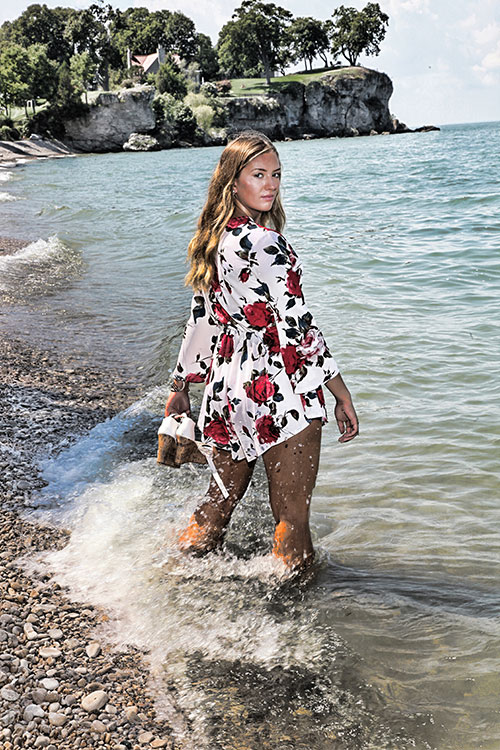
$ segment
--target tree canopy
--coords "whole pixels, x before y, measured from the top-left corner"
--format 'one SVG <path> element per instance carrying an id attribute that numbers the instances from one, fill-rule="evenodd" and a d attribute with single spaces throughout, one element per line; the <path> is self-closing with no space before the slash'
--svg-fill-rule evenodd
<path id="1" fill-rule="evenodd" d="M 304 59 L 306 71 L 308 62 L 311 70 L 314 57 L 320 56 L 326 67 L 327 63 L 326 54 L 330 47 L 330 40 L 328 34 L 328 26 L 321 21 L 310 17 L 297 17 L 293 21 L 288 30 L 288 36 L 290 40 L 290 44 L 295 56 L 295 60 Z"/>
<path id="2" fill-rule="evenodd" d="M 367 55 L 378 55 L 380 51 L 380 43 L 384 39 L 389 19 L 388 15 L 382 12 L 379 3 L 368 3 L 360 12 L 351 7 L 340 6 L 332 13 L 333 23 L 330 35 L 333 55 L 341 54 L 352 66 L 356 65 L 360 55 L 363 53 Z"/>
<path id="3" fill-rule="evenodd" d="M 95 82 L 107 87 L 109 68 L 113 69 L 117 82 L 123 75 L 129 48 L 133 55 L 154 53 L 161 44 L 168 60 L 157 79 L 159 87 L 181 96 L 186 85 L 185 75 L 172 65 L 172 54 L 181 58 L 181 68 L 199 71 L 204 79 L 213 79 L 220 75 L 253 77 L 264 75 L 269 85 L 272 74 L 301 58 L 311 70 L 314 58 L 321 57 L 326 67 L 328 50 L 335 56 L 341 55 L 352 65 L 356 65 L 361 54 L 378 55 L 389 19 L 376 2 L 369 2 L 361 11 L 341 5 L 333 12 L 331 20 L 323 22 L 312 17 L 293 17 L 291 12 L 274 3 L 261 0 L 243 0 L 220 32 L 216 51 L 209 36 L 197 32 L 194 22 L 182 12 L 166 10 L 151 11 L 143 7 L 130 7 L 125 10 L 116 9 L 104 0 L 98 0 L 81 10 L 62 7 L 49 8 L 46 4 L 33 3 L 13 21 L 4 23 L 0 28 L 0 103 L 7 111 L 12 105 L 25 103 L 28 99 L 69 102 Z"/>
<path id="4" fill-rule="evenodd" d="M 218 42 L 219 59 L 222 67 L 228 75 L 257 75 L 263 72 L 268 84 L 273 71 L 277 69 L 283 70 L 292 57 L 286 41 L 286 32 L 293 18 L 291 12 L 273 3 L 266 3 L 259 0 L 244 0 L 233 14 L 232 20 L 225 24 L 221 30 Z"/>
<path id="5" fill-rule="evenodd" d="M 71 55 L 71 46 L 65 34 L 66 23 L 69 17 L 73 13 L 72 9 L 60 7 L 49 9 L 46 5 L 32 4 L 14 21 L 3 24 L 0 40 L 14 42 L 26 49 L 32 44 L 40 43 L 46 45 L 47 55 L 50 59 L 61 61 L 68 60 Z"/>
<path id="6" fill-rule="evenodd" d="M 7 115 L 12 105 L 19 105 L 26 101 L 29 97 L 29 83 L 31 71 L 30 61 L 28 52 L 21 45 L 14 43 L 10 43 L 2 46 L 0 53 L 0 101 Z"/>
<path id="7" fill-rule="evenodd" d="M 118 49 L 123 60 L 125 60 L 127 48 L 131 50 L 132 54 L 147 54 L 155 52 L 159 45 L 163 46 L 166 52 L 177 54 L 188 62 L 195 58 L 198 48 L 198 43 L 196 30 L 194 22 L 184 14 L 178 11 L 161 10 L 152 12 L 142 7 L 135 7 L 122 11 L 118 10 L 114 11 L 110 25 L 110 33 L 111 39 Z"/>
<path id="8" fill-rule="evenodd" d="M 207 80 L 211 80 L 216 77 L 219 71 L 219 63 L 216 51 L 213 47 L 212 42 L 209 36 L 202 33 L 198 33 L 196 38 L 197 40 L 197 51 L 194 59 L 197 64 L 203 78 Z"/>

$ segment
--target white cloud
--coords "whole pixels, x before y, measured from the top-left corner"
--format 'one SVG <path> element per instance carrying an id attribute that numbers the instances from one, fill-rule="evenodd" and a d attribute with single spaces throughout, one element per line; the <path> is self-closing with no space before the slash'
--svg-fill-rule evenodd
<path id="1" fill-rule="evenodd" d="M 490 45 L 493 44 L 500 39 L 500 25 L 495 22 L 491 22 L 483 28 L 474 30 L 473 35 L 474 40 L 478 46 Z"/>
<path id="2" fill-rule="evenodd" d="M 489 53 L 483 58 L 482 62 L 482 66 L 487 69 L 495 69 L 500 68 L 500 40 L 497 44 L 496 49 Z"/>

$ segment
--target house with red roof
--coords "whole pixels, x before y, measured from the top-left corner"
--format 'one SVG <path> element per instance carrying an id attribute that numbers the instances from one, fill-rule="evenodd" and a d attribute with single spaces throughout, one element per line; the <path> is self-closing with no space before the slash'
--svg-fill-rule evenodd
<path id="1" fill-rule="evenodd" d="M 160 45 L 155 53 L 147 54 L 138 54 L 132 55 L 129 47 L 127 50 L 127 69 L 136 66 L 142 68 L 144 74 L 156 74 L 158 71 L 160 66 L 165 60 L 165 49 Z"/>

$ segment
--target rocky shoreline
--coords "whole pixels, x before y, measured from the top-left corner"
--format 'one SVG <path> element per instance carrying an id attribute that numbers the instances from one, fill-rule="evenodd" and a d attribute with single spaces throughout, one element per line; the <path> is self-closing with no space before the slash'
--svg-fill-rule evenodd
<path id="1" fill-rule="evenodd" d="M 173 741 L 171 722 L 156 716 L 153 692 L 148 687 L 147 655 L 129 647 L 119 649 L 104 641 L 98 631 L 111 617 L 103 609 L 85 602 L 74 602 L 46 569 L 26 563 L 40 552 L 63 547 L 69 539 L 69 531 L 29 521 L 22 513 L 33 504 L 33 495 L 44 483 L 38 468 L 39 459 L 55 454 L 94 426 L 122 409 L 137 398 L 139 389 L 135 383 L 122 381 L 119 374 L 76 365 L 68 359 L 38 350 L 22 340 L 12 341 L 0 334 L 0 501 L 2 510 L 0 568 L 0 747 L 4 750 L 15 748 L 46 748 L 52 750 L 75 748 L 112 748 L 116 750 L 154 748 L 182 748 Z M 185 724 L 180 714 L 175 720 Z"/>

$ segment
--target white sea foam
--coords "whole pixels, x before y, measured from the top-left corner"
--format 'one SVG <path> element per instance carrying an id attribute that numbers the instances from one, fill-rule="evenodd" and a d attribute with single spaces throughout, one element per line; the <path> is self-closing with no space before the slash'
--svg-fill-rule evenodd
<path id="1" fill-rule="evenodd" d="M 0 193 L 0 202 L 11 202 L 15 201 L 20 200 L 20 198 L 9 193 L 2 191 Z"/>
<path id="2" fill-rule="evenodd" d="M 82 264 L 80 253 L 64 244 L 55 234 L 47 239 L 40 239 L 30 244 L 13 254 L 0 256 L 0 292 L 12 291 L 30 294 L 43 292 L 47 287 L 51 288 L 65 278 L 72 275 L 80 269 Z"/>
<path id="3" fill-rule="evenodd" d="M 0 183 L 2 182 L 6 182 L 12 179 L 14 175 L 15 174 L 11 171 L 0 169 Z"/>

